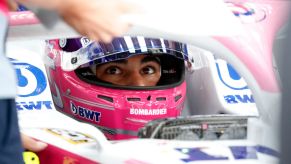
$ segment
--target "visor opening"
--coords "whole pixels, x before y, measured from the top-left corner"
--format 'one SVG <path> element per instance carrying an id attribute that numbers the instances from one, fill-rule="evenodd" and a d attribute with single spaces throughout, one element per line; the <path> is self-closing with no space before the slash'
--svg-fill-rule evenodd
<path id="1" fill-rule="evenodd" d="M 113 89 L 130 90 L 159 90 L 171 88 L 178 86 L 184 82 L 185 78 L 184 79 L 185 71 L 185 65 L 184 60 L 182 60 L 172 55 L 166 54 L 158 54 L 157 57 L 161 66 L 161 76 L 159 80 L 155 86 L 135 86 L 119 85 L 104 81 L 101 79 L 97 78 L 95 71 L 94 73 L 95 67 L 91 67 L 95 65 L 81 67 L 75 70 L 74 71 L 79 78 L 87 83 L 99 86 Z"/>
<path id="2" fill-rule="evenodd" d="M 97 95 L 98 98 L 105 100 L 109 102 L 113 103 L 113 98 L 111 97 L 106 96 L 102 95 Z"/>
<path id="3" fill-rule="evenodd" d="M 141 101 L 141 99 L 139 98 L 127 98 L 128 101 Z"/>
<path id="4" fill-rule="evenodd" d="M 180 95 L 175 96 L 175 102 L 177 102 L 181 97 L 182 99 L 182 97 L 181 93 Z"/>
<path id="5" fill-rule="evenodd" d="M 166 101 L 166 97 L 157 97 L 156 100 L 159 101 Z"/>
<path id="6" fill-rule="evenodd" d="M 150 94 L 147 98 L 148 102 L 149 101 L 151 100 L 151 96 Z"/>

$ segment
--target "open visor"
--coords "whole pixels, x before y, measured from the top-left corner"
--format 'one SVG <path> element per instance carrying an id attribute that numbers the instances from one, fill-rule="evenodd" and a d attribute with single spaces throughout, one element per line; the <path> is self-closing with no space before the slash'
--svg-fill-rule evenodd
<path id="1" fill-rule="evenodd" d="M 87 67 L 94 64 L 101 64 L 109 62 L 128 58 L 134 55 L 142 54 L 149 55 L 160 55 L 158 54 L 167 55 L 171 55 L 186 61 L 189 61 L 188 56 L 186 44 L 183 44 L 178 42 L 166 40 L 159 38 L 155 38 L 133 37 L 126 36 L 124 37 L 114 38 L 111 43 L 93 42 L 87 39 L 87 43 L 81 40 L 85 38 L 78 38 L 80 44 L 69 42 L 60 42 L 60 47 L 63 48 L 67 43 L 66 47 L 71 47 L 71 49 L 77 49 L 76 51 L 64 50 L 60 53 L 61 57 L 61 66 L 64 71 L 72 71 L 80 67 Z M 67 45 L 69 44 L 76 44 L 74 45 Z"/>

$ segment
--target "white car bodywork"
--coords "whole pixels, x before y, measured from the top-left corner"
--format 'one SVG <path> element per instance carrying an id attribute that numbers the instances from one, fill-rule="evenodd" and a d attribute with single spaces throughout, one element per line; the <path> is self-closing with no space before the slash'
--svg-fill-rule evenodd
<path id="1" fill-rule="evenodd" d="M 11 27 L 10 36 L 7 46 L 7 53 L 16 69 L 19 81 L 19 95 L 16 101 L 16 108 L 18 109 L 20 126 L 23 132 L 50 145 L 44 152 L 55 157 L 56 161 L 67 162 L 71 161 L 82 163 L 233 163 L 277 163 L 279 151 L 277 135 L 271 135 L 276 132 L 276 115 L 272 115 L 271 108 L 278 109 L 279 93 L 269 93 L 261 89 L 248 69 L 239 59 L 226 51 L 221 50 L 214 56 L 211 51 L 218 47 L 205 44 L 213 41 L 208 37 L 186 38 L 185 34 L 178 34 L 173 31 L 162 32 L 154 28 L 146 27 L 140 22 L 130 34 L 141 34 L 143 30 L 148 29 L 146 35 L 169 38 L 190 43 L 189 48 L 190 54 L 199 50 L 200 54 L 193 57 L 200 62 L 192 73 L 188 73 L 186 77 L 188 85 L 186 106 L 183 115 L 228 113 L 251 116 L 248 121 L 248 135 L 246 140 L 193 141 L 162 140 L 152 139 L 135 139 L 123 141 L 107 141 L 103 134 L 96 128 L 76 121 L 63 115 L 55 110 L 52 102 L 42 58 L 44 50 L 44 44 L 42 40 L 46 34 L 42 31 L 31 37 L 20 34 L 33 27 L 40 30 L 41 26 L 37 24 Z M 242 79 L 226 62 L 218 57 L 223 58 L 236 65 L 240 74 L 246 77 L 246 81 Z M 49 163 L 53 161 L 43 161 L 45 155 L 32 153 L 43 163 Z M 71 36 L 77 35 L 70 30 L 66 35 Z M 253 90 L 257 105 L 254 100 L 252 93 L 249 87 Z M 48 37 L 57 36 L 49 33 Z M 57 148 L 58 153 L 53 154 Z M 194 44 L 193 48 L 190 44 Z"/>
<path id="2" fill-rule="evenodd" d="M 64 156 L 71 156 L 66 151 L 78 155 L 78 159 L 74 156 L 69 158 L 79 161 L 89 160 L 104 163 L 123 163 L 127 161 L 132 161 L 144 163 L 186 163 L 193 162 L 197 163 L 212 162 L 233 162 L 237 161 L 252 162 L 272 163 L 277 160 L 276 150 L 246 140 L 224 141 L 176 141 L 172 140 L 138 139 L 123 141 L 111 142 L 106 140 L 102 133 L 96 128 L 76 121 L 56 111 L 53 104 L 43 63 L 42 56 L 44 44 L 39 41 L 32 40 L 30 41 L 9 41 L 7 47 L 8 57 L 14 59 L 12 62 L 16 70 L 19 81 L 19 95 L 16 100 L 16 105 L 19 115 L 19 122 L 23 132 L 37 139 L 41 140 L 64 150 Z M 205 53 L 200 56 L 205 65 L 201 68 L 187 74 L 186 77 L 189 88 L 188 93 L 190 95 L 187 100 L 183 115 L 189 115 L 195 113 L 213 114 L 220 112 L 244 115 L 249 116 L 258 116 L 258 112 L 250 90 L 246 86 L 246 82 L 241 78 L 235 79 L 230 76 L 234 73 L 223 59 L 215 59 L 213 55 L 209 52 L 198 49 Z M 240 99 L 236 99 L 236 103 L 227 103 L 226 96 L 242 97 Z M 246 88 L 241 90 L 230 89 L 224 82 L 237 88 Z M 244 150 L 241 157 L 236 154 Z M 265 153 L 265 149 L 274 153 Z M 193 109 L 205 109 L 204 111 L 194 110 Z M 243 99 L 246 94 L 247 98 Z M 195 108 L 190 107 L 195 105 Z"/>

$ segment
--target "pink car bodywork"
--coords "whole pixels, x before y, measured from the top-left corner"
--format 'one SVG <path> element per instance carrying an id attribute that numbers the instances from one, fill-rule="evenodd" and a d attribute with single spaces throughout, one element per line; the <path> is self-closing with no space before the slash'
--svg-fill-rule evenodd
<path id="1" fill-rule="evenodd" d="M 253 1 L 248 3 L 254 5 L 257 12 L 252 14 L 253 18 L 248 22 L 244 21 L 245 17 L 250 17 L 252 16 L 244 16 L 243 13 L 239 16 L 244 27 L 247 32 L 238 37 L 231 38 L 215 37 L 218 41 L 230 49 L 248 68 L 252 73 L 254 77 L 258 83 L 261 89 L 270 92 L 279 92 L 280 90 L 274 73 L 273 62 L 273 45 L 276 38 L 277 33 L 285 24 L 287 17 L 288 11 L 290 7 L 290 3 L 286 1 L 267 0 L 265 1 Z M 241 7 L 241 11 L 245 6 L 239 5 L 245 3 L 246 5 L 248 1 L 235 0 L 230 2 L 232 2 L 236 4 Z M 252 12 L 250 10 L 246 9 L 248 12 Z"/>

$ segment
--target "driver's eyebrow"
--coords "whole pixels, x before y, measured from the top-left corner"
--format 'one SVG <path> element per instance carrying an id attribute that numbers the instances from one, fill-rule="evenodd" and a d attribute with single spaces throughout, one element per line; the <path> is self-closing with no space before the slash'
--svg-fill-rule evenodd
<path id="1" fill-rule="evenodd" d="M 141 61 L 141 63 L 153 62 L 152 61 L 157 63 L 160 64 L 159 58 L 152 56 L 148 56 L 144 57 Z"/>

